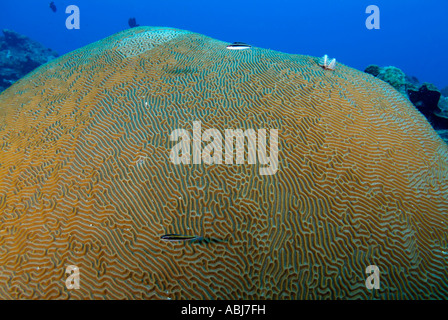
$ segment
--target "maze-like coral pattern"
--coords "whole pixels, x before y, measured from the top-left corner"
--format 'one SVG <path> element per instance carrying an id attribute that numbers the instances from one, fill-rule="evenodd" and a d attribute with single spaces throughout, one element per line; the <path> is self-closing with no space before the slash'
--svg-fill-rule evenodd
<path id="1" fill-rule="evenodd" d="M 447 298 L 448 149 L 415 108 L 388 84 L 339 63 L 334 71 L 321 69 L 318 58 L 285 54 L 255 47 L 242 51 L 226 50 L 227 44 L 198 34 L 170 29 L 142 27 L 127 30 L 61 57 L 41 67 L 0 95 L 0 298 L 44 299 L 200 299 Z M 226 165 L 173 165 L 169 157 L 174 143 L 168 138 L 174 129 L 181 128 L 191 131 L 193 121 L 202 121 L 202 129 L 217 128 L 223 135 L 225 129 L 279 129 L 279 170 L 275 175 L 259 175 L 260 164 Z M 165 242 L 160 237 L 169 232 L 224 240 L 217 243 Z M 367 290 L 365 267 L 376 264 L 380 270 L 380 290 Z M 80 267 L 80 289 L 67 290 L 65 269 L 71 264 Z"/>
<path id="2" fill-rule="evenodd" d="M 149 32 L 138 32 L 131 36 L 126 37 L 118 42 L 117 51 L 125 58 L 127 58 L 139 55 L 153 48 L 161 45 L 177 37 L 177 36 L 187 34 L 188 32 L 180 30 L 175 29 L 159 28 L 154 28 Z"/>

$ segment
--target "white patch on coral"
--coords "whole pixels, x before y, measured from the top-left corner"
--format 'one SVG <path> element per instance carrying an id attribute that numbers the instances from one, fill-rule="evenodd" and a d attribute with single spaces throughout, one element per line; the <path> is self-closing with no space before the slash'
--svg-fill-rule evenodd
<path id="1" fill-rule="evenodd" d="M 336 64 L 336 60 L 334 57 L 329 63 L 326 68 L 326 69 L 333 70 L 335 69 Z"/>
<path id="2" fill-rule="evenodd" d="M 144 32 L 137 33 L 120 41 L 118 45 L 117 51 L 127 58 L 141 54 L 146 51 L 150 50 L 155 47 L 171 40 L 175 38 L 180 35 L 187 33 L 186 31 L 165 29 L 154 30 Z"/>
<path id="3" fill-rule="evenodd" d="M 319 61 L 319 65 L 325 69 L 328 70 L 334 70 L 336 65 L 336 59 L 329 60 L 328 55 L 324 55 Z"/>

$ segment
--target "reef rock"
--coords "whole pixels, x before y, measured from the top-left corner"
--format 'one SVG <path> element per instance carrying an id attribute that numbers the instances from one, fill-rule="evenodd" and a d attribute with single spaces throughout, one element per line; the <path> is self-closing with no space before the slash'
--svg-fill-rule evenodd
<path id="1" fill-rule="evenodd" d="M 31 39 L 12 30 L 4 29 L 3 32 L 3 36 L 0 36 L 0 92 L 4 90 L 19 79 L 39 66 L 53 59 L 58 56 L 58 53 L 45 47 L 39 43 Z"/>
<path id="2" fill-rule="evenodd" d="M 396 67 L 392 66 L 384 67 L 380 67 L 376 65 L 370 65 L 363 71 L 370 74 L 388 83 L 398 91 L 407 97 L 407 92 L 408 88 L 418 88 L 419 84 L 418 83 L 418 79 L 414 77 L 410 77 L 405 74 L 402 70 Z"/>
<path id="3" fill-rule="evenodd" d="M 398 68 L 392 66 L 386 67 L 379 67 L 375 65 L 369 65 L 364 71 L 388 83 L 412 102 L 412 103 L 428 120 L 436 130 L 448 129 L 448 121 L 439 105 L 439 101 L 441 94 L 437 87 L 430 83 L 426 83 L 420 84 L 416 77 L 406 75 L 405 73 Z"/>
<path id="4" fill-rule="evenodd" d="M 408 95 L 410 100 L 417 108 L 428 120 L 431 124 L 436 130 L 448 128 L 448 119 L 443 116 L 442 111 L 439 106 L 439 101 L 441 97 L 441 93 L 433 84 L 429 83 L 424 83 L 417 89 L 413 89 L 415 88 L 408 89 Z"/>
<path id="5" fill-rule="evenodd" d="M 443 97 L 448 97 L 448 86 L 444 87 L 441 91 L 441 95 L 445 96 Z"/>
<path id="6" fill-rule="evenodd" d="M 380 79 L 386 82 L 387 82 L 391 85 L 399 92 L 405 95 L 406 95 L 406 91 L 407 87 L 406 88 L 407 81 L 405 73 L 398 68 L 393 66 L 387 66 L 389 67 L 384 67 L 380 69 L 380 71 L 377 76 Z"/>
<path id="7" fill-rule="evenodd" d="M 439 100 L 438 107 L 440 111 L 438 111 L 434 114 L 438 117 L 444 119 L 445 123 L 444 123 L 443 127 L 448 127 L 447 123 L 448 121 L 448 97 L 441 96 Z M 441 129 L 437 130 L 436 130 L 445 142 L 448 144 L 448 135 L 446 134 L 448 130 Z"/>
<path id="8" fill-rule="evenodd" d="M 439 117 L 440 116 L 448 117 L 448 97 L 447 97 L 441 96 L 438 103 L 438 106 L 440 110 L 438 113 Z"/>
<path id="9" fill-rule="evenodd" d="M 376 77 L 378 77 L 379 74 L 382 68 L 376 65 L 370 65 L 363 71 L 370 74 Z"/>
<path id="10" fill-rule="evenodd" d="M 334 70 L 324 70 L 316 57 L 286 54 L 256 47 L 246 50 L 228 50 L 225 42 L 179 29 L 140 27 L 127 30 L 70 53 L 37 68 L 0 95 L 0 297 L 4 299 L 300 299 L 440 299 L 448 297 L 448 214 L 448 148 L 419 111 L 401 94 L 384 81 L 339 63 Z M 227 129 L 241 130 L 247 134 L 241 153 L 222 146 Z M 374 265 L 380 273 L 380 290 L 366 288 L 367 267 Z M 81 284 L 77 290 L 67 288 L 67 266 L 78 266 Z M 198 241 L 166 241 L 166 233 L 195 237 Z M 270 174 L 260 174 L 274 159 L 278 161 Z M 262 151 L 265 132 L 270 161 Z M 184 163 L 176 164 L 171 161 L 181 153 Z M 188 142 L 190 137 L 201 138 L 202 142 Z M 182 141 L 182 150 L 174 148 Z M 198 122 L 203 130 L 193 128 Z"/>
<path id="11" fill-rule="evenodd" d="M 440 137 L 448 144 L 448 130 L 439 130 L 437 131 Z"/>
<path id="12" fill-rule="evenodd" d="M 405 75 L 406 87 L 406 91 L 408 91 L 411 89 L 417 88 L 421 85 L 418 79 L 414 76 Z"/>

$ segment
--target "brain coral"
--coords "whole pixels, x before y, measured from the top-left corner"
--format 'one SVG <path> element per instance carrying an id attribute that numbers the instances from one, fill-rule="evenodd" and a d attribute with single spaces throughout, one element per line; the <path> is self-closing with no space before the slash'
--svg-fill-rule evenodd
<path id="1" fill-rule="evenodd" d="M 248 50 L 226 50 L 226 43 L 191 32 L 166 28 L 132 28 L 70 53 L 40 67 L 0 95 L 0 298 L 118 299 L 197 299 L 448 298 L 448 230 L 448 148 L 418 111 L 391 86 L 367 74 L 340 64 L 332 71 L 321 68 L 316 57 L 286 54 L 254 47 Z M 259 175 L 260 164 L 173 164 L 169 157 L 174 144 L 169 134 L 179 127 L 191 132 L 193 121 L 201 121 L 203 130 L 214 128 L 222 133 L 227 129 L 278 129 L 278 171 L 271 175 Z M 161 236 L 170 233 L 201 236 L 221 242 L 162 241 Z M 380 272 L 380 289 L 365 288 L 368 265 L 376 265 Z M 79 266 L 80 289 L 66 288 L 67 266 Z"/>

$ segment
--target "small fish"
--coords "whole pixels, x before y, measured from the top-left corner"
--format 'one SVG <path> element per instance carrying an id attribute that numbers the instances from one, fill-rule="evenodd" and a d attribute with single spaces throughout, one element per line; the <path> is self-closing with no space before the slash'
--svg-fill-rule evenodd
<path id="1" fill-rule="evenodd" d="M 134 18 L 129 18 L 128 23 L 130 27 L 130 28 L 137 27 L 140 25 L 136 23 L 136 19 L 133 17 Z"/>
<path id="2" fill-rule="evenodd" d="M 161 239 L 167 241 L 199 241 L 203 239 L 203 237 L 194 236 L 175 234 L 167 234 L 162 236 L 161 235 Z"/>
<path id="3" fill-rule="evenodd" d="M 227 242 L 227 240 L 220 239 L 214 238 L 208 238 L 200 236 L 181 235 L 179 234 L 167 234 L 162 236 L 161 235 L 161 239 L 167 241 L 185 241 L 201 243 L 210 243 Z"/>
<path id="4" fill-rule="evenodd" d="M 56 6 L 54 2 L 51 2 L 49 6 L 53 12 L 56 12 L 57 10 Z"/>
<path id="5" fill-rule="evenodd" d="M 227 46 L 226 48 L 230 50 L 241 50 L 250 49 L 251 47 L 251 46 L 245 43 L 241 42 L 234 42 L 234 43 Z"/>

